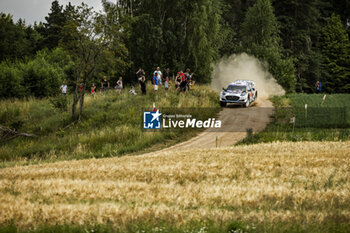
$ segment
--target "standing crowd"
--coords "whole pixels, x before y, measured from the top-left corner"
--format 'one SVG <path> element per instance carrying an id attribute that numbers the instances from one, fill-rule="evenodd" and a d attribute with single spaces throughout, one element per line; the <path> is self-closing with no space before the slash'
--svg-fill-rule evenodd
<path id="1" fill-rule="evenodd" d="M 176 89 L 180 92 L 186 92 L 190 90 L 191 86 L 193 86 L 195 82 L 193 80 L 193 73 L 191 73 L 189 68 L 187 68 L 185 74 L 182 69 L 178 72 L 176 76 L 171 77 L 170 69 L 169 68 L 165 69 L 164 74 L 161 70 L 158 66 L 154 72 L 153 72 L 151 81 L 152 83 L 153 89 L 156 93 L 162 85 L 166 91 L 168 91 L 172 81 L 174 82 L 175 91 Z M 136 73 L 137 81 L 139 85 L 142 95 L 146 95 L 146 75 L 144 70 L 140 67 Z M 132 86 L 132 92 L 136 94 L 135 90 Z"/>
<path id="2" fill-rule="evenodd" d="M 153 72 L 151 80 L 154 92 L 158 92 L 159 88 L 164 87 L 165 90 L 168 91 L 171 84 L 174 83 L 174 88 L 179 91 L 179 93 L 183 92 L 184 93 L 190 91 L 192 85 L 194 85 L 193 76 L 194 73 L 191 73 L 189 68 L 187 68 L 185 74 L 182 69 L 178 72 L 176 76 L 172 75 L 171 77 L 170 68 L 165 69 L 164 74 L 158 66 L 154 72 Z M 137 81 L 142 95 L 146 95 L 146 76 L 145 71 L 140 67 L 136 73 Z M 100 93 L 104 92 L 110 89 L 110 83 L 105 75 L 101 82 Z M 118 95 L 122 91 L 124 87 L 123 82 L 123 78 L 120 76 L 114 87 Z M 97 86 L 93 83 L 89 92 L 94 96 L 97 91 Z M 60 88 L 62 94 L 67 95 L 67 85 L 64 83 Z M 133 95 L 137 95 L 136 89 L 132 86 L 128 93 Z M 80 85 L 79 91 L 82 91 L 82 85 Z"/>

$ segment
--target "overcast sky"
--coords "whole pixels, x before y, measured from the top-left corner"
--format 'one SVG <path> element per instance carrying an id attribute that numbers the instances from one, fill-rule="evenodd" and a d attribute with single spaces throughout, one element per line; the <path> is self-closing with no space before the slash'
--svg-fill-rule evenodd
<path id="1" fill-rule="evenodd" d="M 16 23 L 19 18 L 25 19 L 26 24 L 33 24 L 35 20 L 36 22 L 45 21 L 45 16 L 47 16 L 50 10 L 51 6 L 52 0 L 0 0 L 0 11 L 4 13 L 10 13 Z M 84 0 L 86 1 L 78 0 L 59 0 L 60 5 L 66 5 L 69 1 L 74 5 L 79 5 L 83 2 L 93 7 L 95 11 L 102 10 L 102 5 L 100 0 Z"/>

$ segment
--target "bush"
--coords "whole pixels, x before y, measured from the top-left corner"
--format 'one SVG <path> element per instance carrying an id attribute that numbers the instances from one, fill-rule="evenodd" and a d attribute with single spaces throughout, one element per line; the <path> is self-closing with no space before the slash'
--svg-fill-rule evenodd
<path id="1" fill-rule="evenodd" d="M 0 98 L 3 99 L 13 97 L 21 97 L 25 96 L 25 90 L 22 85 L 23 81 L 23 72 L 15 66 L 10 64 L 6 62 L 1 62 L 3 63 L 0 63 Z"/>
<path id="2" fill-rule="evenodd" d="M 62 111 L 67 111 L 68 109 L 68 101 L 67 96 L 60 95 L 56 97 L 50 99 L 50 102 L 53 107 Z"/>
<path id="3" fill-rule="evenodd" d="M 64 71 L 60 68 L 54 66 L 50 64 L 43 58 L 39 57 L 25 64 L 21 65 L 23 71 L 23 75 L 24 85 L 30 95 L 34 95 L 35 97 L 39 97 L 52 96 L 59 93 L 59 87 L 62 82 L 64 75 Z"/>
<path id="4" fill-rule="evenodd" d="M 76 81 L 74 80 L 75 70 L 75 65 L 74 63 L 69 56 L 64 50 L 60 48 L 56 48 L 55 50 L 49 51 L 45 49 L 38 52 L 36 56 L 36 58 L 41 58 L 48 62 L 48 63 L 52 65 L 57 69 L 61 69 L 64 73 L 62 78 L 68 81 Z M 68 83 L 71 84 L 73 83 Z"/>
<path id="5" fill-rule="evenodd" d="M 40 97 L 52 96 L 59 93 L 59 87 L 64 79 L 70 79 L 74 72 L 74 64 L 69 57 L 64 52 L 62 49 L 58 48 L 52 51 L 43 50 L 38 52 L 34 59 L 27 62 L 21 62 L 17 61 L 12 63 L 8 62 L 4 62 L 0 63 L 0 98 L 2 99 L 15 97 L 19 98 L 31 96 Z"/>

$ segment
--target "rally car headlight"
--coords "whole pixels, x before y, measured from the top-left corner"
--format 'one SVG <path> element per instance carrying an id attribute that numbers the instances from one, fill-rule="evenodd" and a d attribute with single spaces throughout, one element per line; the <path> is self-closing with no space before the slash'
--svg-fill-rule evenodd
<path id="1" fill-rule="evenodd" d="M 246 92 L 242 92 L 241 95 L 241 96 L 245 96 L 247 93 Z"/>

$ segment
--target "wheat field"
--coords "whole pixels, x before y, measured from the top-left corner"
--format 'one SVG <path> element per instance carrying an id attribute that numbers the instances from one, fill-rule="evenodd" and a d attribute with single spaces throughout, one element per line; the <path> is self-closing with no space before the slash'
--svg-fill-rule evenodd
<path id="1" fill-rule="evenodd" d="M 34 227 L 44 224 L 68 224 L 111 223 L 119 226 L 132 221 L 151 220 L 164 220 L 170 223 L 180 225 L 192 220 L 208 219 L 220 222 L 231 220 L 258 222 L 296 221 L 317 222 L 333 219 L 337 221 L 350 222 L 350 142 L 316 142 L 284 143 L 274 143 L 201 150 L 160 152 L 140 156 L 60 162 L 30 166 L 6 168 L 0 170 L 0 225 L 14 224 L 20 227 Z"/>

